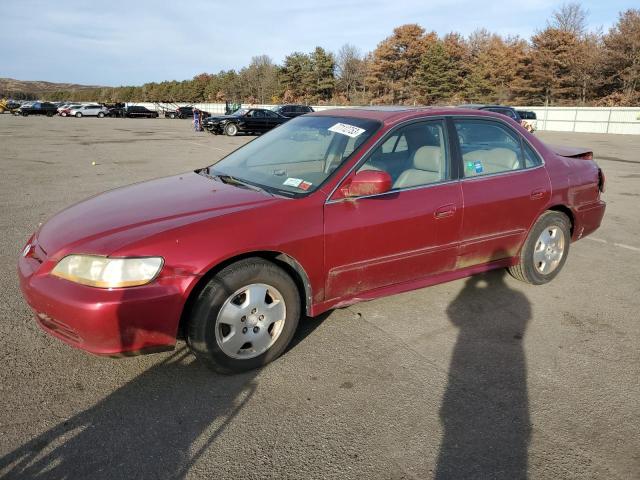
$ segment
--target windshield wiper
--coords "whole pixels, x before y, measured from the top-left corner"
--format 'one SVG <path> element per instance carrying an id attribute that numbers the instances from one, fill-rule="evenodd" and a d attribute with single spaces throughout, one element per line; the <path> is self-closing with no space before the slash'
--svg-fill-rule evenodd
<path id="1" fill-rule="evenodd" d="M 215 174 L 211 168 L 207 167 L 198 171 L 198 173 L 208 178 L 228 184 L 232 184 L 243 187 L 262 192 L 275 197 L 276 195 L 274 191 L 281 196 L 290 197 L 296 196 L 293 192 L 275 187 L 264 188 L 233 176 L 225 174 Z"/>
<path id="2" fill-rule="evenodd" d="M 212 175 L 217 178 L 224 183 L 237 185 L 257 191 L 265 193 L 270 196 L 274 196 L 273 193 L 259 186 L 245 181 L 236 177 L 229 175 L 224 174 L 222 175 Z"/>

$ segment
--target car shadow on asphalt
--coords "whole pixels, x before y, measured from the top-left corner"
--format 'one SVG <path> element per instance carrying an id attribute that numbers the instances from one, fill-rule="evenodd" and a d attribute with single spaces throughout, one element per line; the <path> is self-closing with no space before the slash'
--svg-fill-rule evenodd
<path id="1" fill-rule="evenodd" d="M 90 408 L 64 421 L 11 452 L 0 459 L 0 477 L 15 479 L 40 479 L 81 478 L 104 479 L 147 478 L 184 478 L 192 467 L 205 452 L 214 446 L 215 442 L 253 396 L 259 383 L 257 377 L 259 370 L 228 376 L 219 375 L 204 367 L 185 347 L 181 347 Z M 293 340 L 292 347 L 299 343 L 321 323 L 322 319 L 305 319 Z M 251 424 L 243 427 L 251 430 Z"/>
<path id="2" fill-rule="evenodd" d="M 448 318 L 459 330 L 450 365 L 448 383 L 440 411 L 444 432 L 440 447 L 435 475 L 437 479 L 486 478 L 522 479 L 527 477 L 527 456 L 531 429 L 529 413 L 525 355 L 523 347 L 523 339 L 527 325 L 531 317 L 531 305 L 524 294 L 511 288 L 505 281 L 506 270 L 497 270 L 468 278 L 463 289 L 447 308 Z"/>

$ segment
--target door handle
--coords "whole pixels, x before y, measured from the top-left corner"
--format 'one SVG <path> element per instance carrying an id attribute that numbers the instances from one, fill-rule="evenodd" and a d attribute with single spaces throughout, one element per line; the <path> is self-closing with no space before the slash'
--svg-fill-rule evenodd
<path id="1" fill-rule="evenodd" d="M 455 213 L 456 209 L 455 205 L 451 204 L 447 205 L 445 205 L 440 207 L 436 209 L 434 213 L 434 217 L 437 219 L 447 218 L 453 216 Z"/>
<path id="2" fill-rule="evenodd" d="M 543 198 L 545 191 L 546 190 L 540 189 L 536 189 L 538 190 L 533 190 L 530 195 L 530 199 L 533 200 L 537 200 Z"/>

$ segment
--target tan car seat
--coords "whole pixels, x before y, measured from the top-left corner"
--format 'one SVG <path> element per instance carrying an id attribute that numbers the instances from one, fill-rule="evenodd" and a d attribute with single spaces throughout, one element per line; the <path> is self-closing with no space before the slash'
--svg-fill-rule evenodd
<path id="1" fill-rule="evenodd" d="M 475 163 L 477 161 L 481 162 L 483 172 L 476 172 L 474 168 L 465 168 L 465 176 L 475 176 L 514 170 L 518 169 L 520 165 L 517 153 L 512 150 L 505 148 L 495 148 L 488 150 L 478 150 L 469 152 L 463 155 L 463 159 L 466 167 L 467 162 Z"/>
<path id="2" fill-rule="evenodd" d="M 441 148 L 436 146 L 422 146 L 415 151 L 412 162 L 413 168 L 403 171 L 393 185 L 393 189 L 404 188 L 438 182 L 442 179 L 442 157 Z"/>

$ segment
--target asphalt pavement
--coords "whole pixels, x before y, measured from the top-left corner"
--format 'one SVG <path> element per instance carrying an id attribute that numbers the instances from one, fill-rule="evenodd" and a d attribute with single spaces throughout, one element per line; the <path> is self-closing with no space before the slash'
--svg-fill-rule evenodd
<path id="1" fill-rule="evenodd" d="M 0 367 L 0 476 L 13 479 L 103 478 L 330 479 L 527 478 L 640 479 L 640 136 L 540 132 L 539 136 L 550 143 L 592 147 L 607 177 L 607 211 L 601 230 L 573 245 L 563 272 L 548 286 L 525 285 L 499 271 L 348 307 L 304 322 L 290 351 L 264 369 L 236 376 L 218 376 L 197 363 L 181 343 L 175 352 L 122 359 L 99 358 L 71 348 L 40 331 L 20 294 L 15 266 L 22 246 L 39 223 L 71 203 L 111 188 L 209 165 L 252 137 L 218 137 L 191 131 L 190 121 L 157 119 L 25 118 L 0 114 Z"/>

